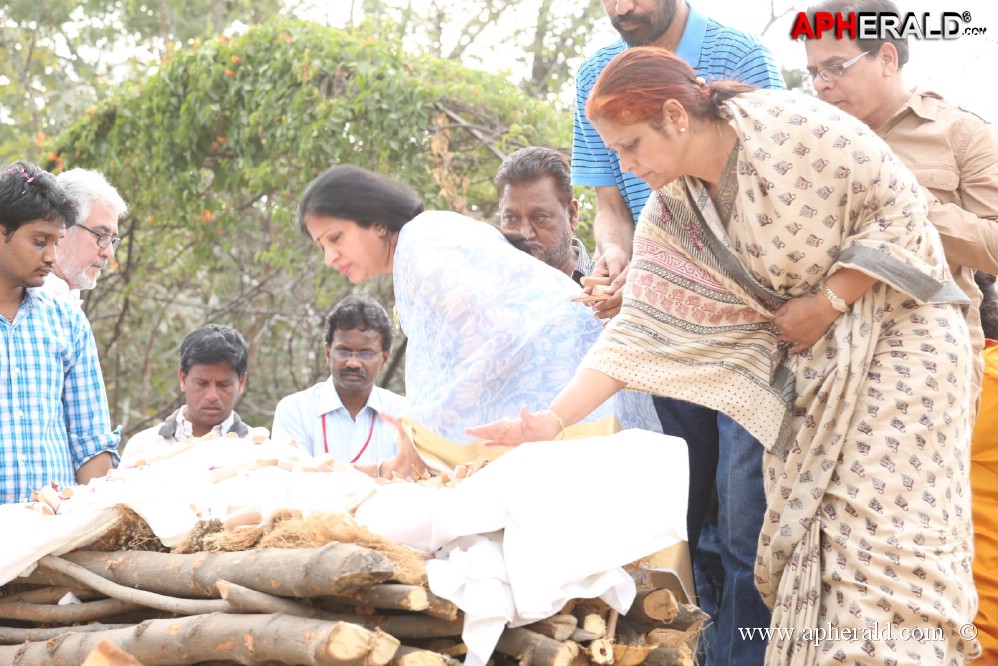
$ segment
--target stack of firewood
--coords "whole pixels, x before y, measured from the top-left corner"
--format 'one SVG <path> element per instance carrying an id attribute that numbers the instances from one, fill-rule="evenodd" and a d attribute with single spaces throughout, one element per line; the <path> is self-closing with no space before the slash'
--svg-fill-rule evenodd
<path id="1" fill-rule="evenodd" d="M 0 659 L 0 664 L 52 664 L 117 663 L 166 664 L 224 663 L 339 664 L 456 664 L 467 651 L 461 640 L 464 616 L 455 605 L 428 592 L 421 558 L 392 543 L 382 547 L 369 537 L 312 544 L 284 536 L 276 548 L 261 529 L 246 536 L 239 537 L 248 550 L 227 551 L 218 547 L 193 553 L 190 543 L 169 553 L 148 538 L 140 550 L 85 550 L 40 559 L 36 571 L 0 587 Z M 692 664 L 691 650 L 707 617 L 693 605 L 680 605 L 667 589 L 641 591 L 630 612 L 621 618 L 597 600 L 576 601 L 556 616 L 526 627 L 506 630 L 496 649 L 495 662 L 544 665 L 593 664 Z M 219 528 L 203 525 L 198 532 L 204 544 L 219 544 Z M 111 658 L 107 649 L 126 655 Z M 328 540 L 330 530 L 318 530 Z"/>

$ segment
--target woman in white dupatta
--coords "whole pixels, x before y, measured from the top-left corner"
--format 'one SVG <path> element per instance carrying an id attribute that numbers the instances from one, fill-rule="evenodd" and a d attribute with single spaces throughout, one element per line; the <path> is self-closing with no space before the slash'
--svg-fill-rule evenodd
<path id="1" fill-rule="evenodd" d="M 391 178 L 351 165 L 336 165 L 317 177 L 306 190 L 299 205 L 300 228 L 322 250 L 325 262 L 356 284 L 377 275 L 392 275 L 399 324 L 406 337 L 406 391 L 409 407 L 405 416 L 453 444 L 466 445 L 474 443 L 463 431 L 468 425 L 515 414 L 522 403 L 542 408 L 569 382 L 584 355 L 603 329 L 585 305 L 571 300 L 579 294 L 578 286 L 565 274 L 524 251 L 492 225 L 448 211 L 424 211 L 422 201 L 411 188 Z M 590 416 L 594 420 L 613 415 L 625 426 L 660 430 L 649 395 L 633 394 L 610 399 Z M 390 477 L 393 472 L 406 477 L 412 468 L 424 466 L 411 447 L 402 446 L 398 455 L 374 467 L 374 475 Z"/>
<path id="2" fill-rule="evenodd" d="M 604 70 L 589 99 L 586 114 L 625 167 L 657 189 L 638 225 L 622 313 L 611 322 L 570 385 L 544 411 L 468 430 L 501 445 L 552 437 L 624 386 L 687 400 L 726 412 L 763 443 L 768 516 L 758 543 L 757 586 L 774 614 L 767 664 L 967 663 L 979 651 L 971 625 L 977 602 L 970 570 L 972 557 L 968 460 L 971 424 L 969 338 L 961 307 L 967 301 L 950 279 L 937 233 L 926 218 L 926 205 L 916 180 L 866 126 L 818 100 L 782 91 L 758 91 L 730 82 L 705 83 L 683 62 L 661 49 L 646 47 L 624 51 Z"/>

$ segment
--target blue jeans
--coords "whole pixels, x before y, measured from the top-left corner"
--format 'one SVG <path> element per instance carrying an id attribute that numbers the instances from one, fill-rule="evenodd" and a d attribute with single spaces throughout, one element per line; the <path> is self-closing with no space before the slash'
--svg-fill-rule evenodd
<path id="1" fill-rule="evenodd" d="M 769 627 L 771 614 L 754 585 L 754 571 L 758 542 L 766 507 L 762 474 L 762 445 L 735 421 L 720 412 L 690 403 L 655 396 L 654 403 L 665 433 L 684 438 L 688 446 L 690 471 L 689 504 L 687 522 L 698 595 L 707 606 L 704 610 L 712 615 L 714 626 L 706 646 L 706 664 L 710 666 L 748 666 L 763 665 L 766 643 L 761 639 L 743 640 L 738 628 Z M 700 552 L 701 533 L 708 522 L 708 510 L 715 485 L 717 492 L 716 548 L 711 547 L 714 538 L 703 538 L 704 552 Z"/>

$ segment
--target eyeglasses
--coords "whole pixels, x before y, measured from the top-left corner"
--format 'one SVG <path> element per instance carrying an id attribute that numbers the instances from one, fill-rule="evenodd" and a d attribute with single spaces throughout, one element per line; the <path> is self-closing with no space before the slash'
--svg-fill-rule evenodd
<path id="1" fill-rule="evenodd" d="M 98 232 L 78 223 L 75 226 L 89 232 L 95 236 L 97 244 L 101 248 L 106 248 L 110 247 L 116 251 L 120 245 L 122 239 L 114 234 L 107 232 Z"/>
<path id="2" fill-rule="evenodd" d="M 870 51 L 865 51 L 842 63 L 829 66 L 813 74 L 807 73 L 801 76 L 800 80 L 803 85 L 812 85 L 816 76 L 828 82 L 832 82 L 842 77 L 846 70 L 856 64 L 863 56 L 867 55 Z"/>
<path id="3" fill-rule="evenodd" d="M 335 349 L 331 351 L 334 359 L 341 361 L 345 361 L 356 355 L 361 362 L 370 362 L 379 358 L 384 353 L 382 352 L 371 351 L 367 350 L 357 351 L 345 349 Z"/>

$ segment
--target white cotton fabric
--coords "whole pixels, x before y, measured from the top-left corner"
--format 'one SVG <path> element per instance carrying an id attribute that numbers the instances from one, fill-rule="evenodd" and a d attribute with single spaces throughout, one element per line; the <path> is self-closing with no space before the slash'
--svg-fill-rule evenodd
<path id="1" fill-rule="evenodd" d="M 487 663 L 504 625 L 519 626 L 556 614 L 570 599 L 600 597 L 617 610 L 625 612 L 635 596 L 634 582 L 620 567 L 686 539 L 686 510 L 688 491 L 687 447 L 681 439 L 634 429 L 608 436 L 569 441 L 537 442 L 519 446 L 453 487 L 434 488 L 398 483 L 385 487 L 358 509 L 357 519 L 374 532 L 417 549 L 434 552 L 436 559 L 427 563 L 431 591 L 456 603 L 465 613 L 464 641 L 469 646 L 468 666 Z"/>

